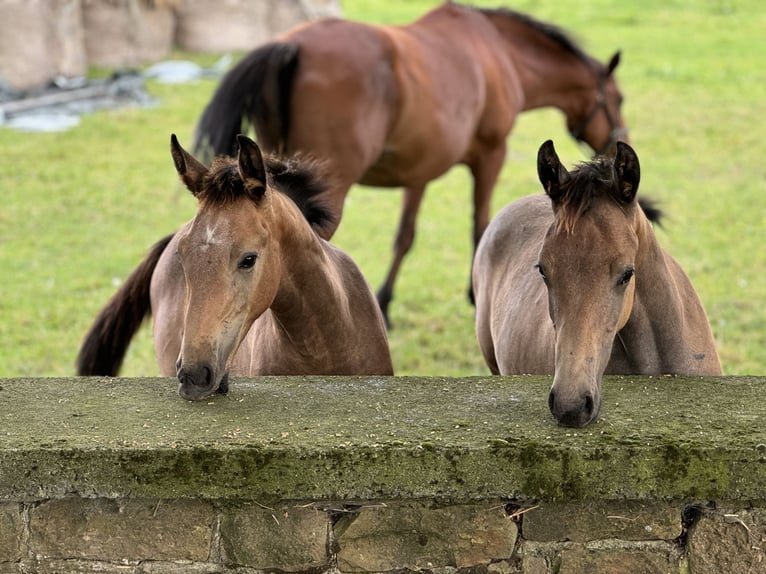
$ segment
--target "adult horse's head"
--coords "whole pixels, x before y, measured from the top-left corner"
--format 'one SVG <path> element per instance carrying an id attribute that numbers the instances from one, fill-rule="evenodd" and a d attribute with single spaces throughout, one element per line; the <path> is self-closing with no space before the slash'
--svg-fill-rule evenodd
<path id="1" fill-rule="evenodd" d="M 568 129 L 575 140 L 586 143 L 599 155 L 613 153 L 618 141 L 628 142 L 628 130 L 621 113 L 623 98 L 615 78 L 614 72 L 620 62 L 620 54 L 618 50 L 612 57 L 606 66 L 592 59 L 590 65 L 594 66 L 596 83 L 583 90 L 583 96 L 575 106 L 567 106 L 566 116 Z"/>
<path id="2" fill-rule="evenodd" d="M 549 398 L 550 411 L 560 424 L 568 426 L 584 426 L 596 418 L 600 409 L 602 376 L 609 362 L 615 338 L 630 317 L 635 295 L 635 272 L 640 240 L 635 222 L 638 208 L 636 197 L 640 176 L 638 157 L 628 144 L 617 142 L 614 160 L 603 157 L 582 165 L 570 172 L 562 166 L 550 140 L 541 145 L 538 155 L 538 172 L 541 183 L 553 204 L 554 220 L 547 232 L 539 256 L 538 269 L 547 287 L 549 314 L 555 329 L 555 375 Z"/>
<path id="3" fill-rule="evenodd" d="M 226 392 L 228 384 L 227 364 L 256 318 L 269 308 L 277 293 L 282 262 L 273 236 L 272 195 L 265 165 L 258 146 L 248 138 L 239 136 L 239 154 L 237 160 L 220 158 L 208 169 L 180 146 L 176 137 L 171 137 L 171 153 L 180 178 L 199 203 L 197 215 L 182 231 L 178 243 L 178 256 L 186 281 L 183 338 L 177 365 L 178 391 L 181 397 L 192 400 L 201 399 L 217 391 Z"/>

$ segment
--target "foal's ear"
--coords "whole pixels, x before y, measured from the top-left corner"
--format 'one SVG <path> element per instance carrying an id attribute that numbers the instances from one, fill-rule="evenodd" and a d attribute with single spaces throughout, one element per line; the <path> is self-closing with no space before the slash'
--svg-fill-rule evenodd
<path id="1" fill-rule="evenodd" d="M 539 179 L 545 191 L 552 200 L 556 203 L 562 196 L 561 188 L 570 178 L 568 171 L 562 166 L 553 144 L 552 140 L 548 140 L 543 143 L 539 149 L 537 163 Z"/>
<path id="2" fill-rule="evenodd" d="M 238 166 L 241 177 L 249 193 L 253 194 L 255 199 L 260 199 L 266 193 L 267 179 L 267 175 L 265 166 L 261 152 L 257 144 L 251 139 L 241 134 L 236 137 L 239 145 Z"/>
<path id="3" fill-rule="evenodd" d="M 631 203 L 635 199 L 638 189 L 640 178 L 640 168 L 638 158 L 636 153 L 631 146 L 619 140 L 616 144 L 616 152 L 614 162 L 614 166 L 617 184 L 617 189 L 618 199 L 625 203 Z"/>
<path id="4" fill-rule="evenodd" d="M 209 171 L 206 167 L 185 150 L 180 145 L 175 134 L 172 134 L 170 143 L 171 153 L 175 166 L 180 178 L 192 194 L 197 196 L 202 188 L 202 182 L 204 175 Z"/>
<path id="5" fill-rule="evenodd" d="M 609 77 L 614 71 L 620 62 L 621 53 L 622 52 L 618 50 L 611 58 L 607 66 L 607 77 Z"/>

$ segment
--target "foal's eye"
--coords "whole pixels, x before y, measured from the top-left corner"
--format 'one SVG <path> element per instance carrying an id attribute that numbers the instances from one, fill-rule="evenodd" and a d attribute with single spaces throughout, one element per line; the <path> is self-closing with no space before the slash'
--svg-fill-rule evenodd
<path id="1" fill-rule="evenodd" d="M 619 281 L 619 285 L 622 286 L 627 284 L 631 279 L 634 275 L 634 269 L 630 268 L 626 270 L 625 270 L 621 276 Z"/>
<path id="2" fill-rule="evenodd" d="M 543 268 L 541 264 L 538 262 L 535 266 L 543 280 L 547 281 L 547 277 Z"/>
<path id="3" fill-rule="evenodd" d="M 240 260 L 238 264 L 238 268 L 245 270 L 250 269 L 254 266 L 256 259 L 256 255 L 250 254 L 245 256 Z"/>

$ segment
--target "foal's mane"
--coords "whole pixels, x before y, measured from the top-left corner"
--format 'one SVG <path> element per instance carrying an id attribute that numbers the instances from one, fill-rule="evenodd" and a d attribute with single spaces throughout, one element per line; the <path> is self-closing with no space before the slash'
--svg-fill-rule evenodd
<path id="1" fill-rule="evenodd" d="M 627 205 L 619 200 L 615 188 L 614 162 L 612 158 L 601 156 L 592 161 L 579 164 L 569 173 L 569 179 L 561 185 L 559 197 L 556 202 L 556 225 L 558 231 L 571 233 L 577 222 L 591 207 L 597 200 L 605 200 L 613 202 L 621 207 Z M 649 221 L 655 223 L 660 223 L 663 213 L 652 200 L 642 198 L 638 200 L 639 205 Z"/>
<path id="2" fill-rule="evenodd" d="M 317 162 L 309 159 L 292 157 L 285 160 L 273 155 L 267 155 L 263 157 L 270 183 L 274 189 L 290 198 L 298 207 L 308 223 L 314 228 L 321 227 L 334 221 L 335 215 L 320 198 L 321 194 L 328 190 L 329 185 L 322 176 L 320 167 Z M 240 176 L 237 160 L 227 157 L 219 157 L 214 159 L 209 172 L 205 177 L 203 188 L 197 197 L 200 201 L 209 204 L 226 204 L 245 197 L 257 202 L 260 195 L 246 185 Z"/>
<path id="3" fill-rule="evenodd" d="M 475 8 L 484 15 L 489 17 L 496 16 L 508 17 L 543 34 L 566 51 L 570 52 L 584 62 L 590 62 L 591 59 L 571 36 L 561 28 L 550 23 L 538 20 L 528 15 L 505 7 L 499 8 Z"/>

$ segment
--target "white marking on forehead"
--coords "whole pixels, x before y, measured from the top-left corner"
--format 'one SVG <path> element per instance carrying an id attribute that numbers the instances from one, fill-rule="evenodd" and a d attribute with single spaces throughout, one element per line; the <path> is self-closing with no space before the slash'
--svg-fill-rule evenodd
<path id="1" fill-rule="evenodd" d="M 215 245 L 221 242 L 216 236 L 217 227 L 209 224 L 206 228 L 205 241 L 206 245 Z"/>

